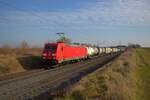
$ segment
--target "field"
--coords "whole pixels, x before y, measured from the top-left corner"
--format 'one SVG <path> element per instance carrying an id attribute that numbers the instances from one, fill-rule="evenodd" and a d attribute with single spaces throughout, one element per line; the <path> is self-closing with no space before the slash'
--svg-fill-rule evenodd
<path id="1" fill-rule="evenodd" d="M 35 69 L 40 67 L 41 55 L 42 49 L 38 48 L 30 48 L 26 49 L 20 48 L 0 48 L 0 75 L 4 75 L 7 74 L 20 72 L 30 70 Z"/>
<path id="2" fill-rule="evenodd" d="M 124 53 L 118 58 L 103 67 L 103 68 L 96 71 L 83 78 L 78 82 L 80 83 L 75 84 L 71 90 L 69 91 L 63 96 L 55 98 L 57 100 L 57 99 L 68 100 L 86 100 L 84 99 L 91 100 L 150 100 L 150 94 L 149 96 L 150 90 L 150 60 L 149 62 L 150 56 L 150 49 L 148 48 L 142 48 L 138 49 L 131 49 Z M 35 69 L 40 68 L 41 54 L 42 50 L 33 48 L 32 49 L 28 49 L 24 50 L 20 49 L 0 49 L 0 75 L 4 75 L 7 74 L 20 72 Z"/>
<path id="3" fill-rule="evenodd" d="M 150 60 L 149 62 L 150 56 L 150 49 L 138 49 L 137 51 L 136 49 L 137 57 L 138 55 L 137 60 L 137 62 L 136 60 L 138 66 L 136 70 L 134 72 L 134 76 L 137 76 L 136 84 L 136 88 L 138 90 L 134 92 L 136 92 L 135 98 L 136 96 L 135 100 L 150 100 Z"/>
<path id="4" fill-rule="evenodd" d="M 133 49 L 129 50 L 120 56 L 119 58 L 112 62 L 106 65 L 105 66 L 104 68 L 93 73 L 85 77 L 77 84 L 64 96 L 55 98 L 57 100 L 57 99 L 73 100 L 86 100 L 84 99 L 91 100 L 150 100 L 150 94 L 149 96 L 150 90 L 150 60 L 149 62 L 150 56 L 150 49 L 145 49 L 141 48 L 139 49 Z"/>

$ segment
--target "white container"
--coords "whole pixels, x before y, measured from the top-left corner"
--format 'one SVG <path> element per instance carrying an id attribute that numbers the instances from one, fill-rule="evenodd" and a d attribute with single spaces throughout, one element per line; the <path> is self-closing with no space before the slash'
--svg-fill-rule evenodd
<path id="1" fill-rule="evenodd" d="M 99 54 L 102 54 L 103 52 L 103 48 L 99 48 Z"/>
<path id="2" fill-rule="evenodd" d="M 90 47 L 86 47 L 87 49 L 88 56 L 90 56 L 94 55 L 94 49 Z"/>

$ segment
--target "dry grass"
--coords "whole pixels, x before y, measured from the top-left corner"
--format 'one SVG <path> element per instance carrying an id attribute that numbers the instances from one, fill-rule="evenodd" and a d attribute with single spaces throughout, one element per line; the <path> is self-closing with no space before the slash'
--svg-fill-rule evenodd
<path id="1" fill-rule="evenodd" d="M 136 52 L 137 56 L 136 54 L 136 65 L 137 65 L 132 74 L 134 74 L 131 76 L 133 76 L 132 78 L 135 83 L 134 85 L 135 89 L 134 94 L 135 92 L 134 100 L 150 100 L 150 60 L 149 62 L 150 56 L 150 49 L 148 48 L 144 48 L 146 49 L 137 49 Z"/>
<path id="2" fill-rule="evenodd" d="M 0 58 L 0 72 L 1 74 L 12 73 L 24 71 L 23 67 L 21 65 L 18 60 L 17 60 L 15 56 L 3 55 L 1 55 Z"/>
<path id="3" fill-rule="evenodd" d="M 0 55 L 18 55 L 16 56 L 21 55 L 37 55 L 41 54 L 42 50 L 42 48 L 0 48 Z"/>
<path id="4" fill-rule="evenodd" d="M 60 98 L 67 100 L 79 100 L 76 98 L 80 98 L 82 100 L 150 100 L 150 60 L 149 62 L 150 56 L 150 49 L 146 48 L 142 49 L 143 48 L 139 49 L 135 49 L 129 50 L 123 54 L 116 60 L 114 62 L 107 65 L 105 67 L 103 70 L 98 70 L 95 72 L 85 77 L 76 85 L 68 92 L 66 96 Z M 78 95 L 73 95 L 76 94 Z"/>
<path id="5" fill-rule="evenodd" d="M 4 74 L 13 73 L 21 72 L 26 70 L 30 70 L 35 68 L 39 68 L 40 64 L 39 66 L 39 63 L 41 59 L 41 55 L 42 49 L 40 48 L 25 48 L 27 49 L 19 48 L 0 48 L 0 74 Z"/>
<path id="6" fill-rule="evenodd" d="M 66 96 L 62 97 L 62 99 L 69 100 L 80 100 L 76 98 L 81 98 L 81 100 L 132 100 L 132 95 L 133 97 L 132 90 L 132 82 L 130 77 L 130 73 L 135 66 L 135 63 L 132 63 L 136 60 L 134 56 L 135 56 L 135 53 L 133 53 L 133 50 L 128 50 L 130 51 L 126 52 L 119 57 L 118 59 L 111 63 L 106 65 L 104 69 L 100 70 L 98 70 L 95 72 L 85 77 L 76 85 L 68 92 Z M 78 94 L 79 95 L 74 95 L 74 94 Z"/>

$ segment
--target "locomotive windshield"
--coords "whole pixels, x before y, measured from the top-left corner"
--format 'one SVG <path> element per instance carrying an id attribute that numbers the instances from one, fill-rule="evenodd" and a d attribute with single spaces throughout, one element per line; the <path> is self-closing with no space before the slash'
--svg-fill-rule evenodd
<path id="1" fill-rule="evenodd" d="M 56 51 L 57 47 L 58 46 L 47 46 L 49 45 L 45 46 L 45 50 L 47 50 Z"/>

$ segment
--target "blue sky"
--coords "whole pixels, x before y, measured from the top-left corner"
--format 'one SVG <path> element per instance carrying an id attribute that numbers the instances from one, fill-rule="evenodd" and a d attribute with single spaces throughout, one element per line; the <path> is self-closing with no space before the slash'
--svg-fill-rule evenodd
<path id="1" fill-rule="evenodd" d="M 100 45 L 116 45 L 120 43 L 123 44 L 127 44 L 128 42 L 141 44 L 145 46 L 150 46 L 150 0 L 6 0 L 0 0 L 0 46 L 5 44 L 9 44 L 13 46 L 17 46 L 21 41 L 26 40 L 29 44 L 34 45 L 40 46 L 48 41 L 55 40 L 59 37 L 54 33 L 61 32 L 66 33 L 66 36 L 70 38 L 75 42 L 81 42 L 97 44 L 95 43 L 99 40 Z"/>

